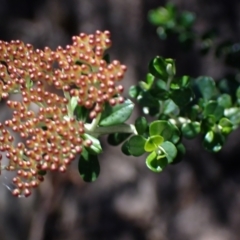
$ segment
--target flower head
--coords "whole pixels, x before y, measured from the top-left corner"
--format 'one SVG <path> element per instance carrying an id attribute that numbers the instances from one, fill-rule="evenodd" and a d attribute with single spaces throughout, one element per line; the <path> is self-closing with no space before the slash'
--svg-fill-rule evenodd
<path id="1" fill-rule="evenodd" d="M 37 187 L 43 179 L 41 171 L 56 171 L 65 172 L 67 167 L 76 156 L 81 153 L 83 147 L 90 144 L 84 137 L 84 122 L 77 120 L 73 113 L 70 104 L 72 98 L 76 99 L 78 105 L 89 110 L 89 118 L 94 119 L 104 108 L 105 103 L 116 104 L 123 99 L 120 95 L 124 88 L 117 83 L 123 78 L 126 67 L 116 60 L 108 64 L 104 59 L 105 50 L 111 46 L 109 31 L 97 32 L 93 35 L 82 34 L 73 37 L 73 43 L 64 48 L 59 47 L 54 51 L 47 47 L 43 50 L 34 49 L 32 45 L 17 41 L 6 42 L 0 41 L 0 97 L 6 101 L 6 105 L 14 112 L 12 118 L 0 124 L 0 152 L 5 152 L 9 162 L 3 169 L 17 172 L 16 177 L 13 178 L 13 182 L 16 186 L 12 193 L 16 196 L 24 195 L 29 197 L 32 188 Z M 10 98 L 14 93 L 20 96 L 19 100 L 15 101 Z M 20 138 L 13 136 L 12 132 L 19 134 Z"/>

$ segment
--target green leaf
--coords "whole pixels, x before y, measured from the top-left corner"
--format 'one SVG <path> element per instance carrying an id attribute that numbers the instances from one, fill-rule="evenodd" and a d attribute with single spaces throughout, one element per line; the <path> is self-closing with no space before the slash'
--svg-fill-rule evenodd
<path id="1" fill-rule="evenodd" d="M 174 101 L 176 105 L 178 105 L 180 109 L 184 107 L 193 100 L 194 96 L 194 95 L 191 89 L 189 88 L 184 88 L 182 89 L 172 90 L 170 96 L 170 98 Z"/>
<path id="2" fill-rule="evenodd" d="M 190 110 L 189 114 L 189 118 L 192 120 L 196 120 L 197 119 L 200 112 L 200 108 L 199 105 L 193 105 Z"/>
<path id="3" fill-rule="evenodd" d="M 168 165 L 168 161 L 166 157 L 159 157 L 155 151 L 151 152 L 153 153 L 150 153 L 146 159 L 146 164 L 149 169 L 154 172 L 158 172 L 156 173 L 162 172 L 163 169 Z"/>
<path id="4" fill-rule="evenodd" d="M 120 144 L 128 138 L 131 134 L 129 133 L 112 133 L 114 134 L 109 134 L 107 140 L 110 145 L 115 146 L 119 145 Z"/>
<path id="5" fill-rule="evenodd" d="M 156 9 L 150 10 L 148 16 L 149 21 L 153 24 L 156 25 L 165 25 L 169 26 L 169 25 L 173 27 L 175 23 L 176 8 L 173 4 L 169 4 L 165 7 L 160 7 Z"/>
<path id="6" fill-rule="evenodd" d="M 139 101 L 139 104 L 144 108 L 142 108 L 144 113 L 153 116 L 157 115 L 159 113 L 159 109 L 160 105 L 159 104 L 159 100 L 153 97 L 149 92 L 143 92 L 141 96 L 139 96 L 137 100 Z"/>
<path id="7" fill-rule="evenodd" d="M 172 163 L 170 164 L 176 164 L 180 162 L 183 158 L 184 154 L 185 156 L 186 150 L 183 144 L 182 143 L 178 143 L 175 147 L 177 148 L 177 154 Z"/>
<path id="8" fill-rule="evenodd" d="M 148 73 L 146 77 L 146 82 L 148 85 L 150 89 L 151 87 L 154 82 L 155 77 L 150 73 Z"/>
<path id="9" fill-rule="evenodd" d="M 141 91 L 140 87 L 138 86 L 134 86 L 134 85 L 130 87 L 129 90 L 129 96 L 132 98 L 137 98 Z"/>
<path id="10" fill-rule="evenodd" d="M 238 104 L 240 105 L 240 85 L 237 89 L 236 94 Z"/>
<path id="11" fill-rule="evenodd" d="M 112 107 L 109 105 L 107 105 L 103 113 L 102 114 L 101 119 L 99 123 L 100 126 L 109 126 L 116 125 L 122 123 L 124 123 L 130 116 L 133 110 L 134 106 L 134 105 L 128 98 L 124 103 L 116 105 L 117 106 Z"/>
<path id="12" fill-rule="evenodd" d="M 96 138 L 90 135 L 85 133 L 84 136 L 85 139 L 87 139 L 91 140 L 92 144 L 91 146 L 86 149 L 92 154 L 96 154 L 95 155 L 102 153 L 102 149 L 100 141 Z"/>
<path id="13" fill-rule="evenodd" d="M 175 145 L 168 141 L 165 142 L 164 141 L 161 145 L 161 148 L 163 148 L 165 152 L 167 160 L 168 160 L 168 164 L 172 163 L 174 159 L 177 155 L 177 147 L 176 149 Z"/>
<path id="14" fill-rule="evenodd" d="M 219 96 L 217 100 L 218 104 L 224 108 L 230 108 L 232 105 L 232 100 L 230 95 L 228 94 L 223 94 Z"/>
<path id="15" fill-rule="evenodd" d="M 129 152 L 128 145 L 128 140 L 124 142 L 121 148 L 121 150 L 125 155 L 130 156 L 131 156 L 131 153 Z"/>
<path id="16" fill-rule="evenodd" d="M 136 119 L 135 124 L 136 129 L 139 135 L 141 135 L 145 133 L 148 128 L 148 123 L 145 117 L 140 117 Z"/>
<path id="17" fill-rule="evenodd" d="M 177 116 L 179 113 L 179 107 L 170 99 L 168 99 L 164 101 L 163 104 L 163 113 L 167 115 L 170 114 L 174 114 L 172 115 Z"/>
<path id="18" fill-rule="evenodd" d="M 156 57 L 150 62 L 149 67 L 149 71 L 153 76 L 158 77 L 165 81 L 167 81 L 168 75 L 166 68 L 167 64 L 165 61 L 165 59 L 161 57 L 158 56 Z"/>
<path id="19" fill-rule="evenodd" d="M 203 113 L 204 116 L 206 117 L 210 115 L 213 115 L 215 118 L 217 122 L 221 117 L 222 117 L 224 112 L 224 108 L 217 103 L 217 101 L 209 101 L 205 107 Z"/>
<path id="20" fill-rule="evenodd" d="M 137 136 L 132 136 L 128 141 L 127 147 L 130 154 L 137 157 L 138 156 L 140 156 L 145 153 L 144 147 L 146 140 L 145 138 L 139 135 L 135 135 Z"/>
<path id="21" fill-rule="evenodd" d="M 216 91 L 215 83 L 213 79 L 210 77 L 205 76 L 201 76 L 196 79 L 196 85 L 197 85 L 202 96 L 206 101 L 210 100 L 214 95 Z"/>
<path id="22" fill-rule="evenodd" d="M 229 117 L 229 119 L 235 127 L 236 128 L 240 123 L 240 109 L 237 107 L 231 107 L 233 108 L 226 109 L 224 110 L 224 114 L 228 119 Z"/>
<path id="23" fill-rule="evenodd" d="M 145 91 L 149 90 L 150 86 L 145 82 L 144 81 L 140 81 L 139 84 L 139 85 L 143 91 Z"/>
<path id="24" fill-rule="evenodd" d="M 216 121 L 215 117 L 213 115 L 209 115 L 209 116 L 203 119 L 201 124 L 201 128 L 202 132 L 207 132 L 213 128 L 214 128 Z"/>
<path id="25" fill-rule="evenodd" d="M 157 150 L 159 146 L 163 143 L 164 139 L 162 136 L 157 135 L 149 137 L 145 143 L 144 148 L 145 151 L 147 152 L 151 152 Z"/>
<path id="26" fill-rule="evenodd" d="M 166 141 L 171 141 L 175 143 L 179 141 L 180 135 L 178 128 L 169 122 L 164 120 L 159 120 L 152 122 L 149 127 L 149 132 L 150 136 L 157 135 L 161 135 L 164 139 Z"/>
<path id="27" fill-rule="evenodd" d="M 82 154 L 80 157 L 78 164 L 78 168 L 80 175 L 85 182 L 92 182 L 96 180 L 99 175 L 100 171 L 100 166 L 98 161 L 98 157 L 99 156 L 90 154 L 87 150 L 84 149 Z"/>
<path id="28" fill-rule="evenodd" d="M 191 12 L 185 11 L 180 15 L 179 22 L 179 23 L 182 27 L 187 28 L 191 28 L 196 18 L 195 14 Z"/>
<path id="29" fill-rule="evenodd" d="M 157 83 L 149 90 L 149 92 L 154 99 L 158 101 L 161 100 L 165 100 L 169 98 L 169 91 L 168 91 L 166 82 L 162 81 L 164 80 L 159 79 L 155 82 Z"/>
<path id="30" fill-rule="evenodd" d="M 75 108 L 74 113 L 75 117 L 76 115 L 77 120 L 84 121 L 85 123 L 87 119 L 89 114 L 89 110 L 86 108 L 82 106 L 77 105 Z"/>
<path id="31" fill-rule="evenodd" d="M 223 135 L 217 132 L 218 133 L 216 133 L 212 131 L 208 131 L 204 138 L 203 144 L 206 150 L 213 152 L 217 152 L 220 151 L 225 141 L 225 139 Z"/>
<path id="32" fill-rule="evenodd" d="M 185 75 L 179 78 L 174 78 L 170 85 L 170 88 L 175 90 L 178 89 L 185 88 L 189 86 L 190 81 L 190 77 Z"/>
<path id="33" fill-rule="evenodd" d="M 199 122 L 190 122 L 188 123 L 184 123 L 181 128 L 182 133 L 185 138 L 190 139 L 194 138 L 199 134 L 201 130 L 201 126 Z"/>
<path id="34" fill-rule="evenodd" d="M 231 133 L 233 129 L 233 125 L 231 121 L 230 120 L 226 118 L 222 118 L 219 122 L 219 126 L 221 127 L 221 133 L 225 135 L 225 136 Z"/>

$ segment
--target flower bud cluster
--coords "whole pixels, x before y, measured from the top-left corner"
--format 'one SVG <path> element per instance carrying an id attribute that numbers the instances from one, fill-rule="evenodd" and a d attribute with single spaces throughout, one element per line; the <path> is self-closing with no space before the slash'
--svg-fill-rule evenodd
<path id="1" fill-rule="evenodd" d="M 6 105 L 14 112 L 12 118 L 0 124 L 0 152 L 4 152 L 9 161 L 5 169 L 11 171 L 16 171 L 16 176 L 12 179 L 16 187 L 12 193 L 16 196 L 30 196 L 32 188 L 36 188 L 43 180 L 42 171 L 56 171 L 65 172 L 67 167 L 82 150 L 83 146 L 89 146 L 89 140 L 84 140 L 84 123 L 76 119 L 69 111 L 68 106 L 72 97 L 76 98 L 79 106 L 89 109 L 91 119 L 95 118 L 103 109 L 106 102 L 114 105 L 124 100 L 120 95 L 124 88 L 117 83 L 123 78 L 126 67 L 117 61 L 107 63 L 104 59 L 104 52 L 111 44 L 109 31 L 97 32 L 93 35 L 81 34 L 72 38 L 74 43 L 63 48 L 59 47 L 54 51 L 47 47 L 43 50 L 34 49 L 32 45 L 17 41 L 6 42 L 0 41 L 0 97 L 6 101 Z M 14 101 L 9 98 L 12 94 L 17 94 L 21 96 L 18 101 Z M 20 141 L 14 136 L 13 132 L 19 135 Z"/>

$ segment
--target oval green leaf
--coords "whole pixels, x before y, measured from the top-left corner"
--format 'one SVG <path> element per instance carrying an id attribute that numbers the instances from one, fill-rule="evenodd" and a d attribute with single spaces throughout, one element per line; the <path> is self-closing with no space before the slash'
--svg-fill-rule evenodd
<path id="1" fill-rule="evenodd" d="M 184 123 L 181 128 L 182 133 L 185 138 L 190 139 L 194 138 L 199 134 L 201 130 L 201 126 L 199 122 L 191 122 L 189 123 Z"/>
<path id="2" fill-rule="evenodd" d="M 117 106 L 112 107 L 108 105 L 106 107 L 102 115 L 99 125 L 102 126 L 109 126 L 116 125 L 122 123 L 124 123 L 130 116 L 133 110 L 134 106 L 134 105 L 128 98 L 124 103 L 116 105 Z"/>
<path id="3" fill-rule="evenodd" d="M 151 153 L 150 153 L 146 159 L 146 164 L 148 168 L 152 171 L 157 173 L 162 172 L 164 168 L 168 165 L 168 161 L 166 157 L 162 157 L 158 158 L 158 156 L 156 152 L 154 151 Z"/>
<path id="4" fill-rule="evenodd" d="M 204 116 L 207 117 L 210 115 L 213 115 L 215 118 L 217 122 L 221 117 L 222 117 L 224 112 L 224 108 L 223 107 L 219 105 L 217 101 L 210 101 L 205 107 L 203 113 Z"/>
<path id="5" fill-rule="evenodd" d="M 136 119 L 135 124 L 136 129 L 139 135 L 141 135 L 145 133 L 148 127 L 148 123 L 145 117 L 140 117 Z"/>
<path id="6" fill-rule="evenodd" d="M 146 152 L 151 152 L 157 150 L 158 146 L 159 146 L 163 143 L 164 139 L 162 136 L 156 135 L 154 136 L 149 137 L 145 143 L 145 144 L 144 148 Z"/>
<path id="7" fill-rule="evenodd" d="M 121 148 L 121 150 L 125 155 L 130 156 L 131 156 L 131 153 L 129 152 L 128 145 L 128 140 L 124 142 Z"/>
<path id="8" fill-rule="evenodd" d="M 216 152 L 220 151 L 225 141 L 225 139 L 223 135 L 219 133 L 216 133 L 212 131 L 209 131 L 205 136 L 203 141 L 203 145 L 207 151 Z"/>
<path id="9" fill-rule="evenodd" d="M 228 94 L 223 94 L 219 96 L 217 100 L 218 104 L 224 108 L 230 108 L 232 105 L 232 100 L 230 95 Z"/>
<path id="10" fill-rule="evenodd" d="M 128 141 L 127 147 L 130 154 L 137 157 L 138 156 L 140 156 L 145 153 L 144 147 L 146 140 L 144 137 L 137 135 L 136 136 L 132 136 Z"/>
<path id="11" fill-rule="evenodd" d="M 85 148 L 81 156 L 80 157 L 78 164 L 78 168 L 80 175 L 85 182 L 92 182 L 96 180 L 100 173 L 100 166 L 98 160 L 98 156 L 96 155 L 90 154 L 87 150 L 86 152 Z"/>
<path id="12" fill-rule="evenodd" d="M 233 125 L 231 121 L 230 120 L 226 118 L 222 118 L 219 122 L 219 125 L 221 129 L 221 133 L 225 135 L 227 135 L 231 133 L 233 129 Z"/>
<path id="13" fill-rule="evenodd" d="M 166 157 L 168 161 L 168 164 L 172 163 L 174 159 L 177 155 L 177 149 L 174 144 L 173 144 L 170 142 L 167 141 L 161 144 L 161 148 L 163 148 L 165 152 Z"/>
<path id="14" fill-rule="evenodd" d="M 176 143 L 178 142 L 180 137 L 180 133 L 177 127 L 169 122 L 165 120 L 158 120 L 153 122 L 152 122 L 149 127 L 149 132 L 150 136 L 156 135 L 160 135 L 165 139 L 163 140 L 168 140 L 174 142 L 172 143 Z"/>
<path id="15" fill-rule="evenodd" d="M 172 90 L 170 96 L 170 97 L 179 108 L 183 108 L 184 107 L 188 104 L 194 99 L 194 95 L 191 89 L 189 88 L 181 88 L 183 89 Z"/>
<path id="16" fill-rule="evenodd" d="M 201 94 L 206 101 L 210 100 L 214 95 L 216 91 L 215 83 L 213 79 L 210 77 L 205 76 L 201 76 L 196 79 L 196 84 L 198 87 Z"/>

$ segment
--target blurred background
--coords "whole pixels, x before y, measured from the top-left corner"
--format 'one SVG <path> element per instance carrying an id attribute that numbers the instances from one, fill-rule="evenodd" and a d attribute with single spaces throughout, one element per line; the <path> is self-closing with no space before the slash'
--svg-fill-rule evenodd
<path id="1" fill-rule="evenodd" d="M 211 154 L 205 151 L 201 145 L 199 139 L 192 141 L 185 141 L 187 153 L 183 161 L 177 165 L 169 166 L 162 174 L 154 174 L 147 169 L 143 158 L 125 157 L 117 147 L 108 147 L 103 138 L 102 141 L 105 152 L 100 156 L 101 172 L 100 177 L 95 183 L 87 184 L 81 180 L 75 162 L 66 174 L 50 174 L 39 190 L 29 198 L 15 199 L 3 185 L 0 189 L 0 240 L 194 240 L 238 240 L 240 235 L 240 166 L 239 131 L 232 133 L 222 151 L 217 154 Z M 175 41 L 161 41 L 156 34 L 156 28 L 147 21 L 147 14 L 150 9 L 165 5 L 166 1 L 157 0 L 22 0 L 0 0 L 0 39 L 7 41 L 19 39 L 32 44 L 37 48 L 62 46 L 71 43 L 71 37 L 81 32 L 93 33 L 97 30 L 107 30 L 111 32 L 113 45 L 109 52 L 112 59 L 117 59 L 129 67 L 124 82 L 125 89 L 146 77 L 148 62 L 157 55 L 176 59 L 177 70 L 178 74 L 186 74 L 196 77 L 200 75 L 209 75 L 216 79 L 225 75 L 229 71 L 221 61 L 216 60 L 211 54 L 201 57 L 195 46 L 191 51 L 183 51 Z M 240 2 L 236 0 L 229 1 L 205 0 L 173 0 L 180 10 L 196 12 L 197 20 L 194 31 L 201 32 L 208 28 L 217 26 L 221 36 L 233 38 L 235 42 L 240 40 Z M 4 117 L 4 108 L 2 108 L 0 116 Z"/>

